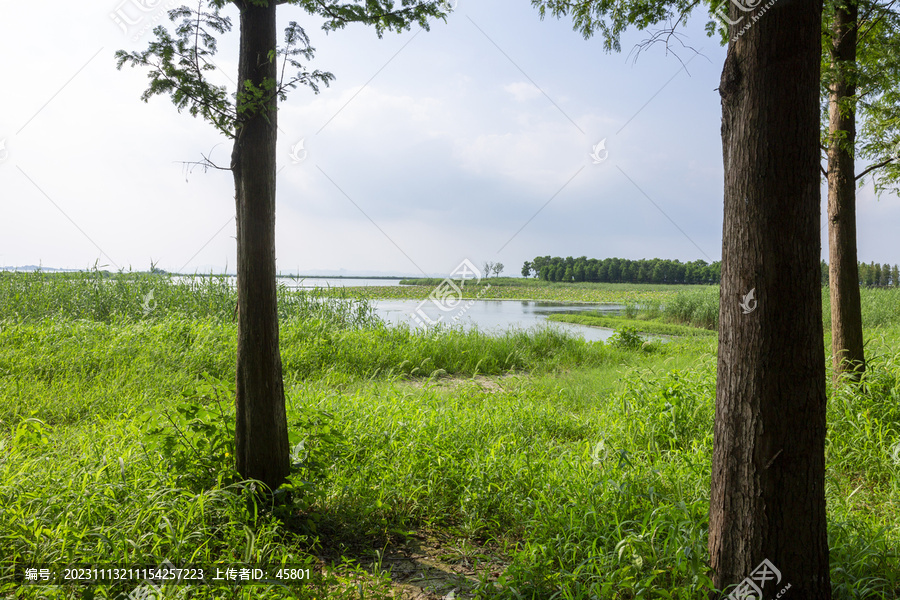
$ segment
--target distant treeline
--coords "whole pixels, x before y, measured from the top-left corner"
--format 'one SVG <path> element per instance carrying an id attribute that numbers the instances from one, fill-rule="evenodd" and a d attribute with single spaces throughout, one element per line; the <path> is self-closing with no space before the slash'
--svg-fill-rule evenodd
<path id="1" fill-rule="evenodd" d="M 720 282 L 721 269 L 719 261 L 710 264 L 702 260 L 684 263 L 678 260 L 658 259 L 660 258 L 633 260 L 616 258 L 590 259 L 584 256 L 578 258 L 542 256 L 524 263 L 521 274 L 525 277 L 533 276 L 546 281 L 580 282 L 641 283 L 676 284 L 716 284 Z"/>
<path id="2" fill-rule="evenodd" d="M 867 287 L 900 287 L 900 268 L 898 265 L 882 264 L 871 262 L 868 264 L 861 262 L 858 265 L 860 286 Z M 821 261 L 822 285 L 829 285 L 829 268 L 827 262 Z"/>
<path id="3" fill-rule="evenodd" d="M 562 282 L 654 283 L 659 284 L 720 284 L 721 266 L 719 262 L 708 263 L 702 260 L 684 263 L 674 260 L 656 258 L 635 260 L 615 258 L 597 259 L 543 256 L 524 263 L 521 273 L 524 277 L 534 277 L 545 281 Z M 858 266 L 860 287 L 900 287 L 900 265 L 859 262 Z M 829 285 L 829 266 L 823 259 L 821 263 L 821 281 L 823 286 Z"/>

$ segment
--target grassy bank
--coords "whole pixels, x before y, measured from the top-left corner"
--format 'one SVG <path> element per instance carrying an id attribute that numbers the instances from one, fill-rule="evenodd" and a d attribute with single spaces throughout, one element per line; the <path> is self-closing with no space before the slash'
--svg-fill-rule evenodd
<path id="1" fill-rule="evenodd" d="M 538 285 L 521 283 L 529 280 L 512 280 L 503 284 L 503 279 L 495 280 L 490 278 L 477 285 L 470 283 L 461 288 L 463 298 L 470 299 L 497 300 L 522 300 L 568 302 L 596 302 L 622 304 L 629 302 L 644 304 L 650 302 L 659 303 L 673 297 L 677 292 L 676 286 L 662 286 L 619 284 L 556 284 Z M 361 299 L 426 299 L 440 282 L 436 280 L 434 284 L 427 284 L 349 288 L 334 293 Z"/>
<path id="2" fill-rule="evenodd" d="M 685 285 L 651 284 L 587 282 L 554 282 L 531 278 L 503 277 L 484 278 L 481 283 L 499 287 L 507 287 L 541 289 L 550 289 L 564 287 L 571 287 L 583 290 L 636 291 L 648 291 L 677 292 L 694 288 L 694 285 Z M 400 280 L 400 286 L 422 286 L 433 287 L 440 284 L 445 279 L 431 278 L 412 278 Z"/>
<path id="3" fill-rule="evenodd" d="M 624 318 L 646 321 L 656 321 L 712 330 L 718 328 L 719 298 L 719 286 L 676 286 L 641 284 L 557 283 L 531 279 L 500 278 L 485 280 L 492 288 L 485 290 L 483 286 L 463 288 L 464 297 L 490 299 L 514 299 L 568 302 L 599 302 L 622 304 Z M 864 326 L 868 328 L 888 327 L 900 322 L 900 290 L 893 288 L 861 288 L 861 301 Z M 373 299 L 384 298 L 400 299 L 404 298 L 419 299 L 428 297 L 440 280 L 408 280 L 419 284 L 392 288 L 373 287 L 349 289 L 341 293 L 346 297 Z M 826 286 L 822 291 L 824 328 L 828 331 L 831 323 L 829 290 Z M 595 320 L 576 320 L 567 316 L 552 319 L 599 326 L 615 326 L 616 322 L 610 321 L 605 325 Z M 652 324 L 641 324 L 649 333 L 652 327 L 656 333 L 666 333 Z"/>
<path id="4" fill-rule="evenodd" d="M 341 598 L 442 597 L 611 599 L 703 597 L 708 587 L 706 546 L 715 385 L 715 338 L 698 336 L 635 351 L 546 332 L 497 337 L 451 332 L 423 335 L 378 325 L 365 304 L 283 290 L 282 348 L 292 449 L 292 483 L 265 503 L 231 470 L 235 328 L 229 289 L 187 290 L 161 279 L 96 282 L 89 276 L 73 285 L 19 280 L 0 278 L 0 578 L 0 598 L 116 598 L 135 589 L 136 583 L 88 588 L 22 586 L 12 576 L 26 567 L 76 562 L 111 564 L 287 564 L 309 568 L 313 580 L 290 586 L 165 588 L 165 598 Z M 867 309 L 872 360 L 867 387 L 829 391 L 826 481 L 834 598 L 889 599 L 900 596 L 900 524 L 900 346 L 887 295 Z M 159 300 L 150 311 L 143 310 L 149 288 Z"/>
<path id="5" fill-rule="evenodd" d="M 625 318 L 689 326 L 689 328 L 680 330 L 682 335 L 695 328 L 716 329 L 718 322 L 718 286 L 590 283 L 564 283 L 518 278 L 495 278 L 483 280 L 479 285 L 470 283 L 461 287 L 462 297 L 466 299 L 612 303 L 622 305 Z M 426 299 L 443 280 L 433 279 L 415 279 L 402 281 L 400 286 L 381 286 L 336 290 L 332 292 L 342 297 L 372 300 L 381 299 Z M 554 316 L 552 320 L 606 326 L 593 319 Z M 672 333 L 678 328 L 670 328 L 666 331 L 652 323 L 646 323 L 642 332 L 653 328 L 655 333 Z"/>
<path id="6" fill-rule="evenodd" d="M 608 328 L 616 330 L 627 327 L 632 328 L 641 333 L 655 334 L 673 336 L 716 336 L 715 332 L 709 329 L 676 324 L 658 318 L 652 319 L 630 319 L 626 317 L 605 315 L 599 312 L 586 312 L 577 314 L 552 314 L 548 316 L 548 320 L 553 321 L 564 322 L 596 327 Z"/>

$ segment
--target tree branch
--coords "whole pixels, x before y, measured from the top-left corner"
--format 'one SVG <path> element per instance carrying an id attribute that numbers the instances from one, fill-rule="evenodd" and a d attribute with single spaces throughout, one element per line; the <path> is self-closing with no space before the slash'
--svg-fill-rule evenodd
<path id="1" fill-rule="evenodd" d="M 370 7 L 365 5 L 365 12 L 361 18 L 349 18 L 347 14 L 342 15 L 334 11 L 335 5 L 325 0 L 315 0 L 319 15 L 325 16 L 337 25 L 344 26 L 349 23 L 358 22 L 369 24 L 394 17 L 404 18 L 408 15 L 414 15 L 419 10 L 433 3 L 429 2 L 418 3 L 412 6 L 408 6 L 384 12 L 370 12 Z M 276 0 L 276 5 L 289 4 L 298 4 L 297 0 Z"/>
<path id="2" fill-rule="evenodd" d="M 201 107 L 209 114 L 215 113 L 222 118 L 233 122 L 237 121 L 237 115 L 222 110 L 212 104 L 206 99 L 191 93 L 189 89 L 180 85 L 180 82 L 167 76 L 161 62 L 153 63 L 149 61 L 144 61 L 147 65 L 155 68 L 157 72 L 161 74 L 163 81 L 170 82 L 183 92 L 182 93 Z M 223 129 L 214 123 L 214 125 L 217 129 L 228 137 L 233 137 L 233 132 Z M 172 54 L 181 58 L 188 58 L 177 51 Z"/>
<path id="3" fill-rule="evenodd" d="M 886 7 L 877 7 L 881 9 L 879 15 L 868 27 L 864 32 L 859 32 L 858 37 L 858 44 L 862 43 L 864 39 L 876 26 L 891 10 L 892 6 L 896 3 L 897 0 L 892 0 Z M 859 22 L 865 22 L 870 18 L 870 13 L 867 13 L 863 18 L 859 19 Z"/>
<path id="4" fill-rule="evenodd" d="M 690 75 L 686 64 L 670 45 L 670 40 L 674 37 L 681 45 L 699 55 L 699 51 L 694 48 L 687 45 L 682 42 L 676 29 L 680 22 L 693 7 L 699 4 L 699 0 L 695 0 L 694 4 L 684 10 L 679 17 L 675 24 L 670 27 L 657 30 L 648 38 L 635 45 L 636 51 L 634 61 L 636 61 L 640 53 L 656 43 L 663 42 L 667 53 L 671 52 L 679 61 L 686 72 Z"/>
<path id="5" fill-rule="evenodd" d="M 870 172 L 883 167 L 897 160 L 897 157 L 890 157 L 878 163 L 872 165 L 867 168 L 854 178 L 858 180 L 863 177 Z"/>

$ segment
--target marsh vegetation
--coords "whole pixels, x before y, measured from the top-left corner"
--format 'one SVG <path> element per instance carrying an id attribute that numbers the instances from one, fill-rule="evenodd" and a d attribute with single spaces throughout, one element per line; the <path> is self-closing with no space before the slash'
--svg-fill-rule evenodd
<path id="1" fill-rule="evenodd" d="M 280 287 L 281 346 L 292 452 L 291 481 L 268 497 L 237 476 L 233 462 L 235 350 L 234 289 L 213 277 L 192 283 L 152 275 L 62 275 L 2 273 L 0 279 L 0 551 L 10 561 L 0 574 L 0 595 L 8 597 L 113 598 L 133 590 L 133 585 L 46 587 L 23 585 L 22 574 L 30 566 L 77 563 L 292 565 L 310 569 L 312 579 L 292 586 L 164 588 L 165 597 L 318 598 L 464 597 L 507 598 L 700 598 L 709 587 L 707 541 L 715 381 L 716 336 L 689 336 L 663 344 L 630 344 L 625 334 L 608 343 L 590 342 L 549 331 L 492 336 L 476 331 L 419 332 L 378 322 L 367 301 Z M 863 385 L 828 390 L 827 491 L 832 580 L 836 598 L 896 598 L 900 593 L 898 505 L 900 495 L 900 296 L 893 290 L 862 291 L 872 359 Z M 635 302 L 649 298 L 692 314 L 709 299 L 707 290 L 662 291 L 633 289 Z M 691 310 L 680 294 L 702 298 Z"/>

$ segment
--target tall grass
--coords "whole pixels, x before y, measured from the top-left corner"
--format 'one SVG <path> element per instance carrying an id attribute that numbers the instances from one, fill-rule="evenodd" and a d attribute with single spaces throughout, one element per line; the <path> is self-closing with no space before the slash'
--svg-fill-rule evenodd
<path id="1" fill-rule="evenodd" d="M 713 357 L 708 354 L 699 365 L 665 372 L 636 368 L 623 373 L 607 368 L 561 382 L 554 377 L 512 379 L 487 395 L 476 383 L 449 388 L 434 385 L 417 392 L 391 382 L 338 394 L 309 390 L 307 403 L 337 414 L 347 444 L 338 451 L 329 493 L 338 513 L 352 516 L 357 525 L 331 528 L 328 533 L 349 546 L 363 537 L 389 541 L 405 531 L 426 528 L 452 531 L 454 535 L 506 550 L 510 563 L 499 580 L 484 580 L 479 593 L 490 598 L 702 598 L 709 589 L 706 546 L 715 386 Z M 872 367 L 879 373 L 866 394 L 846 394 L 829 406 L 828 475 L 829 535 L 835 598 L 895 598 L 900 592 L 900 563 L 896 549 L 900 539 L 895 510 L 900 496 L 900 459 L 894 460 L 892 447 L 900 442 L 896 403 L 900 383 L 899 356 Z M 610 380 L 625 379 L 620 389 Z"/>
<path id="2" fill-rule="evenodd" d="M 667 590 L 673 598 L 698 598 L 709 582 L 705 575 L 706 477 L 702 473 L 711 438 L 710 377 L 675 374 L 656 385 L 648 383 L 638 390 L 617 395 L 606 372 L 602 397 L 594 399 L 562 389 L 547 379 L 511 381 L 486 399 L 476 384 L 451 389 L 431 388 L 412 396 L 401 388 L 381 386 L 375 404 L 369 393 L 317 399 L 317 405 L 341 413 L 347 442 L 332 489 L 340 513 L 357 515 L 363 530 L 389 532 L 425 526 L 448 529 L 469 538 L 507 546 L 513 562 L 497 583 L 484 583 L 482 595 L 505 598 L 593 597 L 610 598 Z M 362 465 L 384 465 L 376 474 Z"/>
<path id="3" fill-rule="evenodd" d="M 548 372 L 580 365 L 616 364 L 627 356 L 621 351 L 571 338 L 552 331 L 511 332 L 496 339 L 478 332 L 449 331 L 420 335 L 407 328 L 387 328 L 374 319 L 366 304 L 282 289 L 282 348 L 293 442 L 307 445 L 297 456 L 300 471 L 295 503 L 284 508 L 260 506 L 256 497 L 247 493 L 249 483 L 234 480 L 223 444 L 213 443 L 229 425 L 197 420 L 209 398 L 197 391 L 211 380 L 226 398 L 233 393 L 227 381 L 233 381 L 236 326 L 232 321 L 234 294 L 224 279 L 189 282 L 122 274 L 111 277 L 97 274 L 58 277 L 40 274 L 8 274 L 0 284 L 4 299 L 0 324 L 0 503 L 5 507 L 0 516 L 0 594 L 16 589 L 24 567 L 79 562 L 110 564 L 210 563 L 218 561 L 314 564 L 318 523 L 334 506 L 307 487 L 324 476 L 320 467 L 310 476 L 309 449 L 329 437 L 321 433 L 329 417 L 308 404 L 307 386 L 326 391 L 403 377 L 499 374 L 527 369 Z M 300 597 L 339 597 L 345 587 L 341 567 L 323 571 Z M 179 423 L 176 438 L 187 435 L 193 452 L 154 449 L 151 431 L 168 422 Z M 129 588 L 126 584 L 99 589 L 97 597 L 113 597 Z M 251 597 L 273 597 L 298 591 L 255 589 Z M 77 597 L 81 592 L 73 586 L 53 590 L 57 597 Z M 219 473 L 197 489 L 198 475 L 209 471 L 212 464 Z M 49 593 L 40 588 L 22 588 L 16 596 L 35 597 Z M 218 591 L 191 592 L 192 597 L 220 597 Z M 146 300 L 151 289 L 155 304 Z M 177 420 L 182 410 L 189 419 Z"/>
<path id="4" fill-rule="evenodd" d="M 885 327 L 900 324 L 900 288 L 860 288 L 861 306 L 864 327 L 870 328 Z M 825 327 L 829 329 L 831 325 L 830 302 L 830 295 L 829 290 L 826 286 L 823 290 L 823 314 Z"/>
<path id="5" fill-rule="evenodd" d="M 663 318 L 678 323 L 688 324 L 709 329 L 717 329 L 719 308 L 719 286 L 691 286 L 691 289 L 679 291 L 671 298 L 665 301 L 662 308 Z M 892 288 L 861 288 L 860 293 L 863 324 L 867 328 L 880 328 L 894 326 L 900 323 L 900 289 Z M 829 289 L 825 286 L 822 290 L 823 310 L 823 322 L 826 329 L 831 327 L 830 300 Z M 635 306 L 632 311 L 637 314 L 641 310 Z"/>
<path id="6" fill-rule="evenodd" d="M 60 351 L 78 355 L 116 344 L 116 353 L 91 358 L 89 377 L 99 372 L 118 372 L 145 348 L 161 348 L 173 343 L 180 349 L 157 358 L 171 370 L 174 360 L 221 378 L 232 377 L 236 330 L 234 323 L 236 292 L 225 277 L 171 278 L 167 276 L 122 273 L 110 276 L 98 271 L 78 274 L 0 273 L 0 322 L 6 322 L 5 337 L 15 365 L 39 372 L 50 370 L 57 361 L 45 355 L 62 344 Z M 618 359 L 615 349 L 589 344 L 553 330 L 511 331 L 496 337 L 479 331 L 433 330 L 423 333 L 408 327 L 387 327 L 375 316 L 372 304 L 328 290 L 299 290 L 280 285 L 279 289 L 280 339 L 285 376 L 289 379 L 305 379 L 338 372 L 342 376 L 369 378 L 395 375 L 424 376 L 494 374 L 527 369 L 551 370 L 560 365 L 593 365 Z M 41 378 L 52 379 L 54 374 L 44 372 Z"/>
<path id="7" fill-rule="evenodd" d="M 714 330 L 718 328 L 719 304 L 719 286 L 695 286 L 694 289 L 679 292 L 665 303 L 663 313 L 665 318 L 676 323 L 681 323 Z"/>
<path id="8" fill-rule="evenodd" d="M 829 507 L 829 532 L 832 565 L 842 565 L 832 569 L 832 583 L 836 598 L 900 598 L 900 542 L 892 539 L 898 532 L 897 510 L 900 505 L 900 355 L 897 351 L 895 338 L 894 349 L 869 357 L 864 383 L 860 386 L 850 385 L 839 386 L 829 398 L 826 456 L 828 470 L 826 482 Z"/>
<path id="9" fill-rule="evenodd" d="M 111 564 L 288 563 L 310 566 L 316 578 L 298 587 L 166 589 L 166 597 L 227 598 L 389 598 L 393 592 L 385 575 L 371 576 L 353 563 L 426 531 L 479 548 L 477 555 L 459 558 L 478 572 L 478 581 L 456 597 L 626 600 L 633 598 L 701 599 L 709 591 L 707 538 L 715 385 L 714 339 L 700 337 L 666 344 L 652 352 L 631 351 L 548 332 L 512 332 L 500 337 L 456 331 L 421 333 L 379 325 L 366 305 L 282 289 L 282 350 L 293 462 L 292 480 L 273 498 L 264 500 L 234 474 L 230 456 L 235 340 L 233 293 L 226 281 L 189 283 L 126 274 L 66 276 L 7 274 L 0 283 L 0 597 L 115 598 L 136 585 L 45 588 L 20 585 L 24 567 L 77 562 Z M 875 344 L 864 386 L 840 386 L 829 398 L 826 483 L 834 597 L 839 600 L 900 598 L 900 525 L 900 358 L 892 328 Z M 681 314 L 692 314 L 718 295 L 703 289 L 704 296 L 684 301 Z M 481 555 L 490 555 L 497 571 L 479 568 Z M 150 288 L 158 305 L 145 312 Z M 887 295 L 873 304 L 889 313 Z"/>
<path id="10" fill-rule="evenodd" d="M 173 277 L 167 275 L 122 272 L 111 274 L 96 269 L 88 272 L 61 273 L 29 272 L 0 272 L 0 320 L 69 319 L 85 319 L 102 322 L 127 321 L 167 318 L 234 320 L 237 297 L 232 278 L 223 276 Z M 364 326 L 377 322 L 371 304 L 334 291 L 294 289 L 278 281 L 279 318 L 283 319 L 294 318 L 323 321 L 336 326 Z"/>

